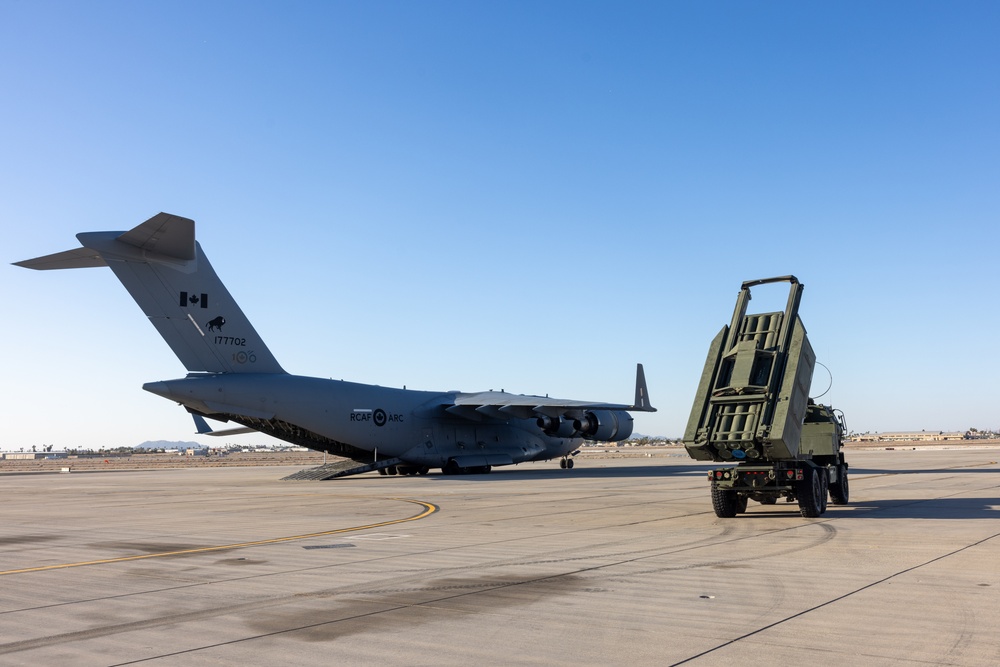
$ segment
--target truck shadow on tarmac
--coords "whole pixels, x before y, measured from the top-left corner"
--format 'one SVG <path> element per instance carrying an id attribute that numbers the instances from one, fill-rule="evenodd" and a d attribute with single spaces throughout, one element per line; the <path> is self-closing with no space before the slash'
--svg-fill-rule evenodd
<path id="1" fill-rule="evenodd" d="M 1000 497 L 955 498 L 855 500 L 844 506 L 831 506 L 817 521 L 835 519 L 925 519 L 929 520 L 948 519 L 956 520 L 984 519 L 995 520 L 1000 519 Z M 800 515 L 796 503 L 786 504 L 782 502 L 777 505 L 768 507 L 751 504 L 746 512 L 735 519 L 783 518 Z"/>
<path id="2" fill-rule="evenodd" d="M 917 469 L 890 469 L 850 468 L 850 475 L 854 476 L 869 475 L 919 474 L 941 474 L 964 473 L 982 473 L 1000 475 L 1000 469 L 993 467 L 989 467 L 984 465 L 977 467 L 969 467 L 961 466 L 941 468 Z"/>
<path id="3" fill-rule="evenodd" d="M 866 500 L 853 501 L 848 505 L 859 518 L 895 519 L 899 518 L 912 519 L 984 519 L 995 520 L 1000 519 L 1000 497 L 954 497 L 950 498 Z"/>

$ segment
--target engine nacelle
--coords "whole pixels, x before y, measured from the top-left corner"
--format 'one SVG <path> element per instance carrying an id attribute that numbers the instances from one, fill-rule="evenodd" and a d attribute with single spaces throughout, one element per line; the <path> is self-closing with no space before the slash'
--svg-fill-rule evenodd
<path id="1" fill-rule="evenodd" d="M 563 419 L 560 417 L 551 417 L 544 415 L 537 418 L 536 423 L 541 430 L 547 435 L 551 437 L 566 438 L 572 437 L 577 434 L 574 422 Z"/>
<path id="2" fill-rule="evenodd" d="M 582 419 L 574 420 L 574 427 L 585 439 L 599 441 L 618 441 L 626 439 L 633 433 L 633 418 L 629 413 L 623 410 L 598 410 L 585 413 Z"/>

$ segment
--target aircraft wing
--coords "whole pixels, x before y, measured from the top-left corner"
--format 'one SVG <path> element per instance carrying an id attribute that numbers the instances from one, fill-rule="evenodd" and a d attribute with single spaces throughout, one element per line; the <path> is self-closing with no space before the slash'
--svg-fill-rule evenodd
<path id="1" fill-rule="evenodd" d="M 445 408 L 449 413 L 472 419 L 479 419 L 483 417 L 506 418 L 511 417 L 525 419 L 540 417 L 579 419 L 588 411 L 599 410 L 617 410 L 647 412 L 657 411 L 650 405 L 642 363 L 637 365 L 635 399 L 633 405 L 551 398 L 535 396 L 510 394 L 505 392 L 485 392 L 455 395 L 453 404 Z"/>

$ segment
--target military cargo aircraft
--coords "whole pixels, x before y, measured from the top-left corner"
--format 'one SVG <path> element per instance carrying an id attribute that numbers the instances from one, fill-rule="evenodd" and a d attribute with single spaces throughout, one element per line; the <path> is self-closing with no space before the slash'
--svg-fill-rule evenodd
<path id="1" fill-rule="evenodd" d="M 635 395 L 632 405 L 548 398 L 491 391 L 473 393 L 418 391 L 293 375 L 284 371 L 213 270 L 195 237 L 195 222 L 190 219 L 161 212 L 127 232 L 89 232 L 76 235 L 83 247 L 15 263 L 23 267 L 41 270 L 109 266 L 189 372 L 184 378 L 146 383 L 143 389 L 183 405 L 195 418 L 199 433 L 211 433 L 205 418 L 240 425 L 217 433 L 257 431 L 294 444 L 350 459 L 325 478 L 378 470 L 382 474 L 424 474 L 439 467 L 446 474 L 487 473 L 495 466 L 560 458 L 563 468 L 573 467 L 572 456 L 585 441 L 619 441 L 630 437 L 634 426 L 630 411 L 652 412 L 642 366 L 637 364 Z"/>

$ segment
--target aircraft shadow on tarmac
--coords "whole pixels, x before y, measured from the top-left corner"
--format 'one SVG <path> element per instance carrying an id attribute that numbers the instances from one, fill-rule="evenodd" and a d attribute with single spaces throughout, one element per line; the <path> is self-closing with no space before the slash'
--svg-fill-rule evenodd
<path id="1" fill-rule="evenodd" d="M 490 474 L 441 475 L 432 473 L 431 477 L 437 478 L 443 481 L 459 481 L 488 482 L 499 479 L 507 480 L 520 479 L 546 479 L 579 477 L 591 479 L 612 478 L 642 478 L 688 476 L 705 479 L 713 464 L 684 464 L 676 465 L 657 463 L 643 465 L 617 466 L 613 464 L 597 466 L 590 462 L 585 462 L 570 470 L 558 469 L 551 467 L 534 467 L 530 464 L 494 468 Z M 994 467 L 961 468 L 936 468 L 934 469 L 892 469 L 850 468 L 851 476 L 872 475 L 914 474 L 985 473 L 999 474 L 1000 472 Z"/>
<path id="2" fill-rule="evenodd" d="M 488 482 L 499 477 L 503 479 L 544 479 L 568 477 L 599 478 L 637 478 L 689 476 L 707 479 L 707 474 L 713 468 L 712 464 L 688 464 L 675 465 L 651 463 L 647 465 L 619 466 L 612 464 L 598 467 L 588 462 L 576 466 L 571 470 L 556 469 L 549 467 L 533 467 L 529 464 L 496 468 L 489 474 L 479 475 L 472 474 L 451 476 L 445 475 L 433 475 L 443 480 L 459 480 L 481 482 Z M 1000 471 L 993 467 L 934 469 L 890 469 L 850 468 L 850 476 L 875 475 L 914 474 L 987 473 L 998 474 Z"/>
<path id="3" fill-rule="evenodd" d="M 486 483 L 498 481 L 568 479 L 576 478 L 599 479 L 626 478 L 646 478 L 686 476 L 706 480 L 710 466 L 702 465 L 666 465 L 653 463 L 639 466 L 607 466 L 597 467 L 590 463 L 580 464 L 570 470 L 553 468 L 549 465 L 536 467 L 529 463 L 516 466 L 495 467 L 489 474 L 472 474 L 446 475 L 439 472 L 432 472 L 428 475 L 418 479 L 435 480 L 442 482 L 469 482 Z M 372 479 L 371 473 L 354 477 L 346 477 L 328 481 L 341 484 L 356 480 Z M 391 476 L 382 480 L 395 479 Z"/>
<path id="4" fill-rule="evenodd" d="M 527 467 L 531 464 L 523 464 L 518 467 L 510 467 L 494 468 L 491 473 L 483 475 L 470 474 L 466 475 L 430 475 L 443 481 L 458 481 L 487 482 L 498 480 L 532 479 L 537 480 L 560 478 L 640 478 L 690 476 L 706 479 L 709 468 L 703 465 L 660 465 L 654 464 L 639 466 L 615 467 L 591 467 L 587 464 L 579 465 L 571 470 L 556 469 L 551 467 L 537 468 Z"/>
<path id="5" fill-rule="evenodd" d="M 845 518 L 886 519 L 1000 519 L 1000 497 L 864 499 L 856 490 L 854 500 L 842 507 L 831 505 L 823 518 L 835 518 L 839 514 Z M 549 468 L 511 467 L 500 468 L 487 475 L 443 475 L 433 474 L 423 479 L 442 482 L 469 481 L 481 483 L 496 481 L 533 480 L 542 483 L 549 480 L 581 478 L 594 479 L 643 479 L 669 477 L 684 477 L 703 480 L 711 466 L 703 465 L 661 465 L 655 464 L 636 466 L 575 467 L 571 470 Z M 852 476 L 888 474 L 951 473 L 998 472 L 995 468 L 946 468 L 942 469 L 909 470 L 851 469 Z M 744 517 L 751 518 L 772 517 L 776 518 L 799 514 L 797 503 L 781 503 L 766 507 L 753 502 Z M 706 499 L 708 496 L 708 487 L 706 482 Z"/>

